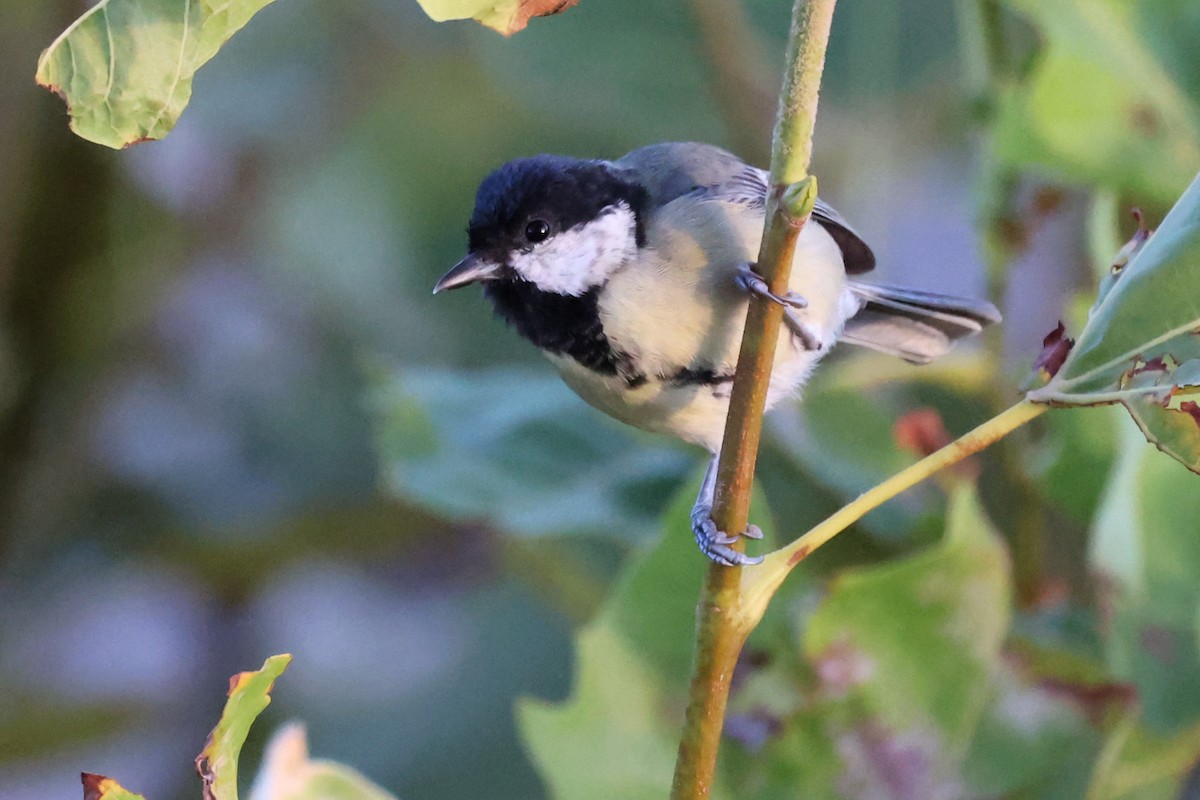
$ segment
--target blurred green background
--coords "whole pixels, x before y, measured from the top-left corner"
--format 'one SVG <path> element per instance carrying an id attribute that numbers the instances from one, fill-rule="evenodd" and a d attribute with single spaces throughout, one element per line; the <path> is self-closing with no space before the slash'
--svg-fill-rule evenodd
<path id="1" fill-rule="evenodd" d="M 689 139 L 720 143 L 764 165 L 790 4 L 779 2 L 588 0 L 507 40 L 472 23 L 433 24 L 411 0 L 273 3 L 197 75 L 192 103 L 169 138 L 117 153 L 73 138 L 60 100 L 32 84 L 37 54 L 86 7 L 81 1 L 0 2 L 0 800 L 77 796 L 79 770 L 109 774 L 151 799 L 196 797 L 192 760 L 220 708 L 226 677 L 280 651 L 297 657 L 250 742 L 251 766 L 269 730 L 290 717 L 307 722 L 314 753 L 351 764 L 402 798 L 543 797 L 548 779 L 523 747 L 512 707 L 521 695 L 559 701 L 572 692 L 573 634 L 595 615 L 625 563 L 658 542 L 665 510 L 696 482 L 702 454 L 626 429 L 583 406 L 471 290 L 431 298 L 432 282 L 461 256 L 476 183 L 503 160 L 543 151 L 612 158 L 648 142 Z M 907 410 L 932 405 L 956 435 L 1004 407 L 1060 316 L 1077 332 L 1099 276 L 1133 227 L 1125 210 L 1136 203 L 1156 222 L 1200 166 L 1200 9 L 1191 2 L 886 0 L 838 7 L 814 146 L 823 196 L 851 220 L 879 254 L 878 281 L 995 299 L 1007 321 L 940 365 L 918 370 L 860 353 L 837 353 L 799 405 L 776 413 L 761 462 L 761 481 L 779 531 L 790 538 L 913 457 L 893 442 L 892 426 Z M 1011 553 L 1015 608 L 1005 659 L 1043 647 L 1137 692 L 1139 725 L 1165 737 L 1200 719 L 1200 537 L 1195 536 L 1200 479 L 1152 454 L 1121 415 L 1103 409 L 1053 413 L 981 458 L 983 504 Z M 782 603 L 800 630 L 833 573 L 904 556 L 936 541 L 945 521 L 943 490 L 931 485 L 897 498 L 809 561 Z M 636 607 L 680 609 L 685 630 L 703 564 L 680 547 L 688 574 L 638 590 Z M 872 795 L 859 784 L 839 784 L 842 797 L 1020 796 L 973 752 L 972 792 Z M 1103 744 L 1069 727 L 1082 774 Z M 1082 726 L 1095 698 L 1078 693 L 1061 718 Z M 753 715 L 737 721 L 769 736 L 779 731 Z"/>

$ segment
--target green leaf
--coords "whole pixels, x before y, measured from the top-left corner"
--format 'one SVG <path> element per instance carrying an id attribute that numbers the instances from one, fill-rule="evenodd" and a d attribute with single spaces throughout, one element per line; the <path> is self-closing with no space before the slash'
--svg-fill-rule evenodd
<path id="1" fill-rule="evenodd" d="M 643 438 L 634 431 L 589 409 L 552 374 L 497 369 L 468 374 L 446 370 L 407 370 L 375 392 L 383 470 L 392 493 L 452 517 L 486 519 L 515 534 L 536 535 L 574 533 L 633 539 L 655 526 L 667 500 L 689 467 L 689 457 L 660 440 Z"/>
<path id="2" fill-rule="evenodd" d="M 1034 485 L 1046 502 L 1060 508 L 1081 525 L 1089 524 L 1103 498 L 1103 488 L 1115 457 L 1116 444 L 1112 418 L 1107 408 L 1081 408 L 1068 413 L 1043 415 L 1044 434 L 1030 448 L 1025 465 Z"/>
<path id="3" fill-rule="evenodd" d="M 305 729 L 301 724 L 293 723 L 285 726 L 275 733 L 267 747 L 262 766 L 251 791 L 250 800 L 393 800 L 393 796 L 353 769 L 331 761 L 310 759 Z"/>
<path id="4" fill-rule="evenodd" d="M 679 692 L 686 689 L 690 676 L 695 641 L 694 630 L 697 597 L 710 563 L 699 554 L 690 525 L 690 513 L 694 498 L 691 488 L 699 485 L 701 474 L 695 473 L 664 515 L 664 533 L 655 547 L 637 560 L 624 574 L 606 607 L 614 623 L 645 661 L 654 667 L 663 684 Z M 752 496 L 750 519 L 762 529 L 764 537 L 761 541 L 747 543 L 750 554 L 768 552 L 776 538 L 773 523 L 761 492 L 756 490 Z"/>
<path id="5" fill-rule="evenodd" d="M 679 724 L 671 724 L 663 706 L 664 693 L 652 667 L 639 656 L 609 615 L 603 616 L 583 631 L 578 640 L 575 687 L 571 699 L 558 706 L 527 698 L 517 704 L 517 720 L 527 749 L 554 798 L 565 800 L 613 797 L 652 800 L 668 796 L 675 757 Z"/>
<path id="6" fill-rule="evenodd" d="M 688 520 L 692 502 L 691 488 L 678 493 L 667 514 L 664 534 L 655 547 L 629 563 L 625 575 L 599 615 L 577 637 L 576 674 L 571 699 L 557 705 L 531 699 L 521 700 L 517 708 L 518 723 L 525 745 L 554 798 L 662 798 L 669 793 L 694 644 L 696 602 L 709 562 L 697 552 Z M 756 494 L 751 513 L 769 541 L 772 534 L 761 497 Z"/>
<path id="7" fill-rule="evenodd" d="M 1174 800 L 1179 797 L 1182 784 L 1200 758 L 1200 725 L 1194 725 L 1170 737 L 1163 737 L 1134 726 L 1131 719 L 1116 726 L 1111 733 L 1086 796 L 1090 800 Z"/>
<path id="8" fill-rule="evenodd" d="M 84 790 L 84 800 L 145 800 L 144 796 L 128 791 L 116 781 L 107 777 L 90 773 L 82 773 L 81 778 Z"/>
<path id="9" fill-rule="evenodd" d="M 252 724 L 271 701 L 269 695 L 275 680 L 285 671 L 292 658 L 289 654 L 269 657 L 260 670 L 239 673 L 231 678 L 228 699 L 220 719 L 209 735 L 208 742 L 197 758 L 197 768 L 203 782 L 205 800 L 237 800 L 237 772 L 240 753 Z"/>
<path id="10" fill-rule="evenodd" d="M 164 137 L 172 129 L 190 99 L 194 73 L 215 54 L 226 41 L 272 0 L 101 0 L 81 16 L 40 55 L 36 76 L 37 83 L 64 96 L 71 119 L 71 128 L 84 139 L 115 148 Z"/>
<path id="11" fill-rule="evenodd" d="M 1174 730 L 1200 716 L 1200 697 L 1193 689 L 1200 681 L 1200 652 L 1194 618 L 1200 605 L 1200 538 L 1195 535 L 1200 514 L 1200 497 L 1195 476 L 1168 460 L 1157 457 L 1131 424 L 1121 424 L 1121 447 L 1094 524 L 1089 559 L 1102 591 L 1101 603 L 1111 617 L 1105 629 L 1105 653 L 1109 668 L 1117 678 L 1136 685 L 1146 721 L 1158 730 Z"/>
<path id="12" fill-rule="evenodd" d="M 1181 177 L 1191 174 L 1200 158 L 1200 114 L 1159 56 L 1164 48 L 1155 45 L 1156 36 L 1190 42 L 1200 32 L 1176 21 L 1171 29 L 1150 30 L 1152 20 L 1138 10 L 1141 4 L 1127 0 L 1062 0 L 1050 3 L 1033 0 L 1006 0 L 1007 4 L 1031 22 L 1045 43 L 1028 75 L 1020 83 L 1006 87 L 1000 92 L 995 132 L 997 154 L 1002 161 L 1019 168 L 1040 167 L 1062 177 L 1130 192 L 1140 197 L 1168 203 L 1182 188 Z"/>
<path id="13" fill-rule="evenodd" d="M 531 18 L 558 13 L 578 3 L 578 0 L 418 0 L 423 10 L 435 21 L 473 19 L 507 36 L 524 29 Z"/>
<path id="14" fill-rule="evenodd" d="M 936 763 L 930 770 L 950 770 L 965 752 L 990 695 L 992 682 L 1009 622 L 1010 568 L 1006 549 L 983 513 L 973 488 L 962 484 L 952 495 L 944 541 L 924 552 L 880 566 L 849 570 L 835 578 L 828 596 L 807 623 L 802 647 L 819 674 L 829 676 L 827 691 L 845 696 L 866 714 L 857 731 L 868 740 L 879 730 L 896 737 L 912 736 Z"/>
<path id="15" fill-rule="evenodd" d="M 995 695 L 981 718 L 963 767 L 964 780 L 975 792 L 970 796 L 1037 798 L 1041 800 L 1076 800 L 1083 797 L 1102 738 L 1071 703 L 1048 688 L 1030 684 L 1009 670 L 1004 670 L 998 680 Z"/>
<path id="16" fill-rule="evenodd" d="M 892 430 L 895 420 L 876 392 L 827 384 L 822 381 L 807 392 L 799 411 L 803 425 L 772 425 L 792 456 L 814 480 L 845 500 L 855 497 L 910 464 L 914 457 L 898 448 Z M 861 524 L 879 535 L 897 539 L 912 528 L 913 518 L 925 509 L 928 494 L 924 486 L 872 512 Z"/>
<path id="17" fill-rule="evenodd" d="M 1200 178 L 1196 178 L 1159 227 L 1128 264 L 1120 278 L 1093 311 L 1075 346 L 1050 383 L 1028 394 L 1030 400 L 1061 405 L 1093 405 L 1120 402 L 1128 408 L 1148 440 L 1195 471 L 1200 472 L 1200 348 Z"/>

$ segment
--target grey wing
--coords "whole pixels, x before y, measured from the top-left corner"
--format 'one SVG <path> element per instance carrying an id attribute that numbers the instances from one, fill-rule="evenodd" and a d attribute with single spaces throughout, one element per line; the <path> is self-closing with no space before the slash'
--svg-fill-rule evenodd
<path id="1" fill-rule="evenodd" d="M 871 249 L 862 238 L 834 208 L 818 198 L 811 215 L 833 238 L 842 252 L 844 265 L 848 274 L 855 275 L 872 271 L 875 266 L 875 257 Z M 769 172 L 742 163 L 740 170 L 720 184 L 698 187 L 693 191 L 703 196 L 760 209 L 765 208 L 765 201 L 769 183 Z"/>
<path id="2" fill-rule="evenodd" d="M 847 342 L 899 357 L 916 364 L 925 364 L 946 353 L 955 340 L 977 333 L 987 326 L 1000 321 L 1000 315 L 996 308 L 989 302 L 903 288 L 859 283 L 853 280 L 848 286 L 860 304 L 860 310 L 847 322 L 841 338 Z"/>

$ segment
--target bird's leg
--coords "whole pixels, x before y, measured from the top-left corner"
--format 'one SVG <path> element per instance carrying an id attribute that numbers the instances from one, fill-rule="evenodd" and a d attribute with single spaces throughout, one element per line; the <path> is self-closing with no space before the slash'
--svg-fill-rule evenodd
<path id="1" fill-rule="evenodd" d="M 792 310 L 784 308 L 784 323 L 792 334 L 805 350 L 812 351 L 818 351 L 822 349 L 822 341 L 811 325 L 802 320 Z"/>
<path id="2" fill-rule="evenodd" d="M 794 309 L 804 309 L 809 304 L 804 297 L 793 291 L 780 295 L 773 293 L 764 279 L 755 272 L 751 263 L 738 266 L 735 278 L 735 284 L 744 291 L 763 297 L 784 307 L 784 322 L 805 350 L 814 351 L 822 349 L 820 338 L 811 327 L 796 314 Z"/>
<path id="3" fill-rule="evenodd" d="M 729 547 L 739 537 L 729 535 L 719 530 L 711 516 L 714 503 L 719 454 L 714 454 L 709 463 L 694 506 L 691 513 L 691 522 L 696 542 L 701 552 L 714 562 L 727 566 L 759 564 L 763 561 L 763 557 L 750 557 Z M 761 539 L 763 535 L 757 526 L 749 525 L 742 535 L 755 539 Z"/>

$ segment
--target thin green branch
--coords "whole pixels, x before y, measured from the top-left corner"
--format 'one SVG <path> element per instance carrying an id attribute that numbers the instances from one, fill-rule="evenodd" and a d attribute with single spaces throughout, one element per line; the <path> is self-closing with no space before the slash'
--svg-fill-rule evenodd
<path id="1" fill-rule="evenodd" d="M 773 140 L 769 190 L 762 242 L 757 263 L 758 270 L 776 294 L 786 292 L 796 240 L 816 194 L 813 181 L 785 196 L 791 186 L 807 178 L 820 84 L 835 0 L 795 0 L 783 83 Z M 699 603 L 696 665 L 671 795 L 675 800 L 693 800 L 710 796 L 733 668 L 748 630 L 737 625 L 741 568 L 712 565 Z M 722 531 L 743 531 L 748 523 L 750 493 L 770 374 L 782 318 L 782 307 L 758 298 L 751 300 L 732 393 L 719 467 L 713 518 Z"/>
<path id="2" fill-rule="evenodd" d="M 750 631 L 761 618 L 770 599 L 791 570 L 810 554 L 873 509 L 939 471 L 985 448 L 1046 411 L 1050 407 L 1023 400 L 949 444 L 872 488 L 788 545 L 768 555 L 762 564 L 744 570 L 738 614 L 743 616 L 736 625 Z"/>

